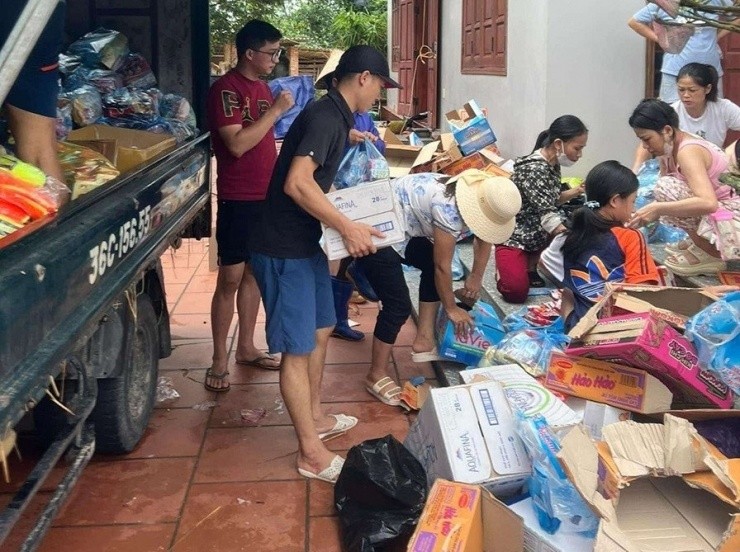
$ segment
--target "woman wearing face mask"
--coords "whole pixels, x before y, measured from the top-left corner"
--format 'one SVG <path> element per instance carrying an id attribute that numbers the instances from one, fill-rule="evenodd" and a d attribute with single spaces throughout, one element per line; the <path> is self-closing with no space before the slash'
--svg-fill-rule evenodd
<path id="1" fill-rule="evenodd" d="M 697 233 L 701 217 L 713 213 L 721 206 L 740 217 L 740 199 L 729 186 L 722 184 L 719 180 L 720 175 L 728 170 L 728 161 L 722 149 L 712 143 L 679 129 L 678 115 L 672 107 L 660 100 L 646 99 L 639 104 L 629 119 L 629 123 L 645 149 L 651 154 L 660 158 L 661 174 L 654 191 L 655 201 L 639 209 L 633 217 L 630 226 L 637 227 L 652 223 L 658 220 L 685 229 L 691 242 L 684 248 L 666 248 L 670 255 L 663 263 L 675 273 L 686 276 L 712 273 L 727 268 L 714 245 Z"/>
<path id="2" fill-rule="evenodd" d="M 539 134 L 532 154 L 516 160 L 512 177 L 522 196 L 522 207 L 516 218 L 515 230 L 510 239 L 495 248 L 495 255 L 497 274 L 497 288 L 506 302 L 523 304 L 531 288 L 545 285 L 535 270 L 539 256 L 552 237 L 564 231 L 564 216 L 559 210 L 559 206 L 583 194 L 583 185 L 561 193 L 561 166 L 571 166 L 580 158 L 587 143 L 588 131 L 580 119 L 572 115 L 564 115 L 554 120 L 548 129 Z"/>
<path id="3" fill-rule="evenodd" d="M 719 77 L 716 69 L 711 65 L 699 63 L 689 63 L 681 68 L 677 77 L 677 89 L 680 100 L 670 104 L 678 115 L 679 126 L 682 130 L 700 137 L 721 147 L 724 145 L 728 130 L 740 130 L 740 107 L 727 99 L 719 98 L 718 83 Z M 632 168 L 636 175 L 644 162 L 651 157 L 648 151 L 639 145 Z"/>

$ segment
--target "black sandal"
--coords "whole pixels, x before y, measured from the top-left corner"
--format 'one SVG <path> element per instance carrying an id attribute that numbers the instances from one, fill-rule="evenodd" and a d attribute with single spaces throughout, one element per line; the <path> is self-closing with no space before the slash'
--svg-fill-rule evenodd
<path id="1" fill-rule="evenodd" d="M 528 274 L 529 286 L 533 288 L 541 288 L 546 287 L 546 283 L 539 274 L 535 271 L 529 271 Z"/>
<path id="2" fill-rule="evenodd" d="M 226 392 L 230 390 L 230 384 L 224 387 L 213 387 L 207 383 L 209 378 L 211 378 L 222 381 L 230 374 L 228 370 L 221 374 L 213 372 L 212 368 L 208 368 L 205 376 L 204 387 L 209 391 L 219 393 Z"/>

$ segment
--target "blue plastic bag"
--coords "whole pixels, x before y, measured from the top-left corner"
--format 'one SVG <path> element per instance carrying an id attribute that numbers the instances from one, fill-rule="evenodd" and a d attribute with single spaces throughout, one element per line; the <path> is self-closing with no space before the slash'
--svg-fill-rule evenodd
<path id="1" fill-rule="evenodd" d="M 474 330 L 465 336 L 457 335 L 454 327 L 447 317 L 445 310 L 441 306 L 438 314 L 436 324 L 436 331 L 439 354 L 452 361 L 462 363 L 466 365 L 474 365 L 478 363 L 486 350 L 500 342 L 504 336 L 505 332 L 500 320 L 493 307 L 481 301 L 477 301 L 470 312 L 474 323 Z"/>
<path id="2" fill-rule="evenodd" d="M 528 481 L 529 490 L 538 521 L 543 530 L 550 534 L 558 532 L 582 534 L 587 537 L 595 537 L 599 521 L 565 473 L 556 455 L 561 449 L 560 443 L 542 415 L 526 418 L 519 415 L 519 434 L 532 461 L 533 472 Z"/>
<path id="3" fill-rule="evenodd" d="M 655 201 L 654 192 L 655 187 L 660 176 L 660 162 L 656 159 L 651 159 L 644 162 L 637 175 L 639 186 L 635 203 L 635 209 L 639 209 L 644 206 Z M 649 243 L 671 243 L 680 241 L 688 237 L 686 232 L 679 228 L 656 221 L 640 229 Z"/>
<path id="4" fill-rule="evenodd" d="M 536 305 L 534 306 L 524 307 L 506 316 L 503 321 L 504 326 L 509 333 L 517 330 L 528 329 L 547 332 L 552 334 L 561 335 L 565 333 L 565 326 L 563 318 L 559 313 L 559 309 L 552 307 L 553 312 L 553 316 L 540 321 L 541 317 L 536 315 L 537 310 L 544 307 L 544 305 Z M 554 315 L 557 310 L 557 316 Z"/>
<path id="5" fill-rule="evenodd" d="M 315 91 L 313 80 L 310 76 L 303 75 L 278 78 L 273 80 L 268 83 L 274 99 L 284 90 L 289 91 L 292 95 L 295 103 L 292 108 L 282 114 L 275 124 L 274 129 L 275 137 L 279 139 L 283 138 L 287 133 L 294 120 L 303 109 L 314 99 Z"/>
<path id="6" fill-rule="evenodd" d="M 540 377 L 545 375 L 549 367 L 551 355 L 555 351 L 562 352 L 570 339 L 564 334 L 552 334 L 545 331 L 531 329 L 522 329 L 507 333 L 499 343 L 486 350 L 478 365 L 480 367 L 513 363 L 519 365 L 528 373 L 534 377 Z"/>
<path id="7" fill-rule="evenodd" d="M 390 174 L 388 162 L 369 139 L 365 139 L 362 143 L 350 148 L 345 155 L 341 162 L 334 181 L 334 185 L 337 190 L 355 186 L 361 183 L 374 181 L 389 178 Z"/>
<path id="8" fill-rule="evenodd" d="M 740 292 L 733 292 L 706 307 L 687 321 L 685 336 L 695 344 L 701 365 L 706 367 L 717 375 L 736 395 L 740 395 L 740 323 Z"/>

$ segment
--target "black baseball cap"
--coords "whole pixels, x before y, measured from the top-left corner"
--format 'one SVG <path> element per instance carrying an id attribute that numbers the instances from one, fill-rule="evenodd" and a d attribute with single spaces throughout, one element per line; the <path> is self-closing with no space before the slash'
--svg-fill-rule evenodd
<path id="1" fill-rule="evenodd" d="M 368 45 L 359 45 L 351 47 L 343 53 L 333 74 L 340 80 L 344 75 L 358 73 L 366 71 L 381 78 L 385 84 L 385 88 L 402 88 L 400 84 L 390 78 L 388 63 L 384 55 L 379 51 L 373 47 Z"/>

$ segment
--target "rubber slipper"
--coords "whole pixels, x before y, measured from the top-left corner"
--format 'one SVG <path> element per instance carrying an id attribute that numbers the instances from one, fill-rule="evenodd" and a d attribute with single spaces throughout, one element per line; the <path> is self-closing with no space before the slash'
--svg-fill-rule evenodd
<path id="1" fill-rule="evenodd" d="M 430 351 L 424 352 L 412 352 L 411 356 L 413 362 L 429 362 L 446 360 L 444 356 L 440 356 L 436 347 Z"/>
<path id="2" fill-rule="evenodd" d="M 323 440 L 327 438 L 345 433 L 357 425 L 358 419 L 355 417 L 342 414 L 330 415 L 335 418 L 336 422 L 332 429 L 326 432 L 318 434 L 319 439 Z"/>
<path id="3" fill-rule="evenodd" d="M 204 382 L 204 386 L 206 390 L 213 392 L 220 393 L 226 392 L 230 390 L 230 384 L 224 387 L 215 387 L 207 383 L 208 379 L 210 378 L 222 381 L 229 375 L 229 371 L 219 374 L 213 372 L 212 368 L 208 368 L 206 372 L 206 378 Z"/>
<path id="4" fill-rule="evenodd" d="M 335 484 L 341 472 L 345 461 L 342 457 L 335 455 L 328 467 L 317 473 L 310 472 L 301 468 L 297 468 L 298 473 L 305 478 L 321 480 L 331 484 Z"/>
<path id="5" fill-rule="evenodd" d="M 366 384 L 366 390 L 372 395 L 384 404 L 391 406 L 400 406 L 400 397 L 402 390 L 394 381 L 391 377 L 386 376 L 376 382 L 371 386 Z"/>
<path id="6" fill-rule="evenodd" d="M 273 366 L 265 363 L 266 360 L 278 361 L 273 355 L 265 354 L 250 360 L 236 360 L 236 364 L 257 367 L 262 369 L 271 370 L 275 371 L 280 369 L 280 364 Z"/>

